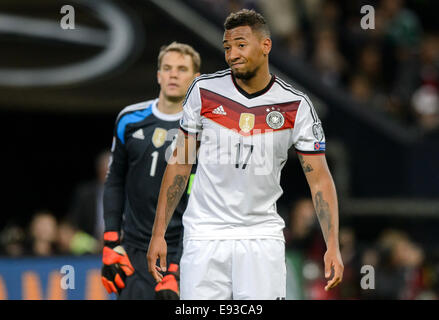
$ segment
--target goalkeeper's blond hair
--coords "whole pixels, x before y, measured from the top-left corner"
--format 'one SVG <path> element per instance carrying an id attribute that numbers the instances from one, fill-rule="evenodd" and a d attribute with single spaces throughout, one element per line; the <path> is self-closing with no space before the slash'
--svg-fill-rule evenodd
<path id="1" fill-rule="evenodd" d="M 160 52 L 158 56 L 158 69 L 160 70 L 162 62 L 163 57 L 166 53 L 171 52 L 178 52 L 184 55 L 188 55 L 190 56 L 192 60 L 193 68 L 194 73 L 198 73 L 200 71 L 201 65 L 201 59 L 199 53 L 191 46 L 186 44 L 180 43 L 174 41 L 170 44 L 166 46 L 162 46 L 160 50 Z"/>

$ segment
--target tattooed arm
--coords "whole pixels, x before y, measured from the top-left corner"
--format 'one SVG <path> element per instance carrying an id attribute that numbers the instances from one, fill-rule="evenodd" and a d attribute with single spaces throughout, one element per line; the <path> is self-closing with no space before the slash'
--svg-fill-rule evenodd
<path id="1" fill-rule="evenodd" d="M 185 190 L 193 163 L 195 162 L 196 152 L 198 146 L 194 136 L 186 135 L 180 131 L 173 156 L 169 161 L 163 176 L 157 206 L 155 219 L 152 231 L 152 235 L 149 246 L 147 255 L 148 265 L 148 269 L 156 281 L 160 282 L 163 276 L 159 271 L 166 272 L 166 265 L 167 245 L 164 237 L 167 227 L 178 204 Z M 160 259 L 160 268 L 156 267 L 157 259 Z"/>
<path id="2" fill-rule="evenodd" d="M 343 271 L 344 268 L 339 249 L 339 225 L 338 204 L 335 186 L 324 155 L 306 155 L 298 154 L 299 160 L 301 164 L 310 188 L 315 209 L 326 244 L 327 250 L 324 257 L 325 269 L 325 277 L 330 278 L 324 290 L 329 290 L 342 281 Z M 331 272 L 335 273 L 331 278 Z"/>

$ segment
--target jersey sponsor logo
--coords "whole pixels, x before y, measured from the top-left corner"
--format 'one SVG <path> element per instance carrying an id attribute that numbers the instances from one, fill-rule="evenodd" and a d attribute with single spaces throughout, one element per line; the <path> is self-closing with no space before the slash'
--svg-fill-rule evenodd
<path id="1" fill-rule="evenodd" d="M 274 129 L 278 129 L 282 127 L 284 124 L 285 120 L 283 114 L 278 111 L 272 111 L 268 113 L 266 117 L 266 122 L 270 128 Z"/>
<path id="2" fill-rule="evenodd" d="M 312 128 L 313 134 L 316 139 L 320 142 L 323 140 L 324 136 L 324 133 L 321 122 L 314 124 Z"/>
<path id="3" fill-rule="evenodd" d="M 241 113 L 239 121 L 239 126 L 242 131 L 246 133 L 250 132 L 254 127 L 255 123 L 255 115 L 250 113 Z"/>
<path id="4" fill-rule="evenodd" d="M 158 148 L 159 148 L 165 143 L 167 134 L 167 130 L 162 128 L 155 128 L 152 138 L 152 142 L 155 147 Z"/>
<path id="5" fill-rule="evenodd" d="M 317 151 L 325 151 L 325 142 L 315 142 L 314 145 L 314 150 Z"/>
<path id="6" fill-rule="evenodd" d="M 227 115 L 227 114 L 224 109 L 222 105 L 220 105 L 220 106 L 215 109 L 214 109 L 212 113 L 215 114 L 223 115 Z"/>
<path id="7" fill-rule="evenodd" d="M 132 137 L 137 139 L 144 140 L 145 138 L 143 131 L 143 129 L 139 129 L 133 133 Z"/>

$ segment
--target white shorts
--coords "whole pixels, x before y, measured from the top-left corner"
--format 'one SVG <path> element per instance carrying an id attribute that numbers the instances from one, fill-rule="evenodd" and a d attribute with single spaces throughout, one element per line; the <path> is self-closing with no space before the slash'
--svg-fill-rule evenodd
<path id="1" fill-rule="evenodd" d="M 286 279 L 285 246 L 283 240 L 267 239 L 242 239 L 238 240 L 188 240 L 184 241 L 183 253 L 180 263 L 180 296 L 182 300 L 266 300 L 285 299 L 286 293 Z"/>

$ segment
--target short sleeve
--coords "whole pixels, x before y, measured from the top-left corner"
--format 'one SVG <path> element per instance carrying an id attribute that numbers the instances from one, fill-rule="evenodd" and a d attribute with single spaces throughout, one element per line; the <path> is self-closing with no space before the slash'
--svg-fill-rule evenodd
<path id="1" fill-rule="evenodd" d="M 201 100 L 199 88 L 196 78 L 188 91 L 185 99 L 183 103 L 183 113 L 182 117 L 180 121 L 180 126 L 183 131 L 187 133 L 197 133 L 201 132 L 202 128 L 201 118 L 200 114 L 201 108 Z"/>
<path id="2" fill-rule="evenodd" d="M 325 153 L 326 145 L 325 136 L 322 124 L 311 102 L 306 95 L 299 107 L 296 115 L 296 119 L 293 131 L 293 143 L 297 152 L 305 154 L 321 154 Z"/>

